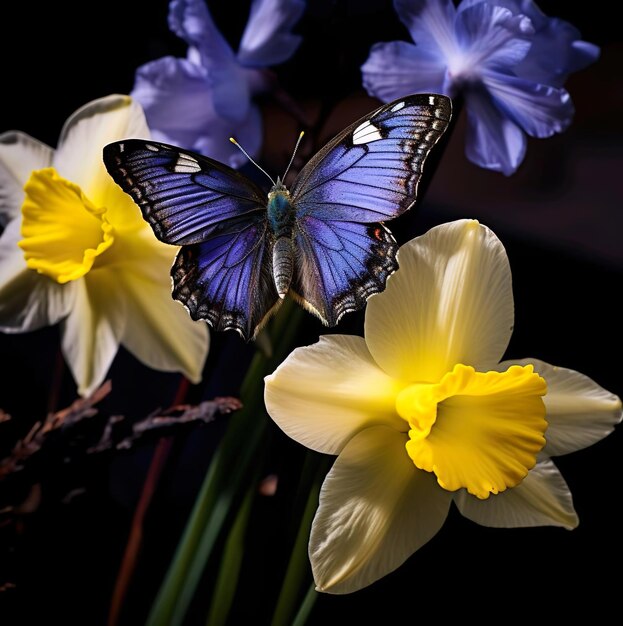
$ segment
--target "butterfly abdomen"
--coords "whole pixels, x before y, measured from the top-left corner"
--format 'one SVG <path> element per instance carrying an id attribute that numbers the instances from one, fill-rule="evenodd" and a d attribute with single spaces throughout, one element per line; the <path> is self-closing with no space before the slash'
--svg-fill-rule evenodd
<path id="1" fill-rule="evenodd" d="M 294 261 L 292 235 L 295 216 L 294 208 L 291 202 L 290 194 L 284 186 L 278 182 L 268 195 L 267 214 L 268 223 L 274 238 L 273 253 L 273 277 L 278 294 L 282 299 L 287 293 L 291 284 L 294 268 Z"/>
<path id="2" fill-rule="evenodd" d="M 275 286 L 280 298 L 284 298 L 289 290 L 292 280 L 294 267 L 293 243 L 291 238 L 283 236 L 278 238 L 275 242 L 273 248 L 273 275 Z"/>

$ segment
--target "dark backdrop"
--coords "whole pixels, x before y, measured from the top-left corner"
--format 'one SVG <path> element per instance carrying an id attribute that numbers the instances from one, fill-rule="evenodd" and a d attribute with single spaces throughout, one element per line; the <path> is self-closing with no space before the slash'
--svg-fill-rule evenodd
<path id="1" fill-rule="evenodd" d="M 576 24 L 585 39 L 603 47 L 599 62 L 570 78 L 567 85 L 577 109 L 574 125 L 565 133 L 547 140 L 529 140 L 528 157 L 515 176 L 508 178 L 473 167 L 464 159 L 460 119 L 423 201 L 392 229 L 402 242 L 449 218 L 475 217 L 494 229 L 507 248 L 513 273 L 517 319 L 508 357 L 532 356 L 585 373 L 622 397 L 620 316 L 623 146 L 621 65 L 623 54 L 617 19 L 607 13 L 607 4 L 540 2 L 541 9 Z M 619 613 L 617 564 L 622 555 L 617 503 L 623 476 L 620 463 L 621 429 L 591 448 L 555 460 L 572 490 L 581 525 L 571 532 L 555 528 L 496 530 L 479 527 L 454 512 L 438 535 L 394 573 L 364 591 L 348 596 L 319 596 L 310 623 L 418 623 L 422 620 L 472 618 L 481 622 L 569 617 L 588 610 L 596 623 Z M 37 507 L 0 531 L 0 581 L 14 584 L 0 594 L 0 625 L 39 623 L 41 619 L 86 626 L 104 625 L 131 519 L 154 447 L 148 442 L 129 452 L 62 465 L 56 457 L 49 474 L 42 460 L 45 490 Z M 136 66 L 167 54 L 182 56 L 186 47 L 167 30 L 167 2 L 110 1 L 98 4 L 12 3 L 2 11 L 6 35 L 0 39 L 3 86 L 0 132 L 18 128 L 54 147 L 64 119 L 90 99 L 131 90 Z M 409 38 L 387 1 L 313 2 L 297 29 L 305 38 L 296 56 L 276 70 L 283 86 L 311 115 L 323 104 L 333 104 L 321 141 L 377 104 L 361 90 L 359 68 L 373 42 Z M 141 625 L 174 549 L 212 453 L 227 420 L 178 434 L 145 522 L 144 544 L 123 614 L 124 625 Z M 248 590 L 236 605 L 236 624 L 269 624 L 262 608 L 280 583 L 293 486 L 300 468 L 300 450 L 274 430 L 269 467 L 280 475 L 278 494 L 261 505 L 249 536 L 244 576 Z M 0 407 L 14 417 L 0 432 L 0 450 L 4 455 L 47 412 L 57 356 L 58 328 L 16 336 L 0 335 Z M 178 376 L 148 372 L 122 349 L 111 371 L 113 390 L 101 410 L 137 419 L 172 402 L 179 384 Z M 252 353 L 233 333 L 214 334 L 203 385 L 189 389 L 189 401 L 236 393 L 244 370 L 240 356 Z M 266 99 L 263 165 L 272 172 L 285 168 L 299 125 L 276 102 Z M 246 20 L 247 1 L 210 2 L 216 22 L 235 46 Z M 76 397 L 66 368 L 53 404 L 60 409 Z M 324 330 L 310 318 L 302 340 L 312 343 Z M 200 590 L 192 626 L 206 622 Z M 344 326 L 356 328 L 361 319 L 354 315 Z"/>

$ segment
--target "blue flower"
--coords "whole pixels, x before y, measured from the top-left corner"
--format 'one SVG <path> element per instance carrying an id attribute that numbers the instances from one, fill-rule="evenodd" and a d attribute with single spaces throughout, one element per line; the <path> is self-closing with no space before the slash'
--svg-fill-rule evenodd
<path id="1" fill-rule="evenodd" d="M 582 69 L 599 57 L 599 47 L 581 40 L 579 31 L 566 21 L 545 16 L 532 0 L 463 0 L 456 8 L 450 0 L 394 0 L 394 8 L 416 44 L 400 41 L 375 44 L 362 68 L 363 83 L 369 94 L 387 102 L 413 92 L 434 92 L 463 97 L 468 118 L 466 144 L 466 157 L 479 166 L 509 175 L 516 171 L 525 156 L 527 136 L 542 138 L 564 131 L 572 121 L 574 109 L 569 93 L 562 87 L 569 74 Z"/>
<path id="2" fill-rule="evenodd" d="M 257 154 L 261 146 L 262 123 L 259 109 L 251 98 L 271 88 L 272 78 L 266 68 L 284 62 L 293 54 L 300 43 L 300 36 L 292 34 L 290 30 L 300 17 L 305 7 L 305 0 L 253 0 L 249 18 L 236 54 L 214 24 L 204 0 L 171 0 L 169 7 L 169 25 L 171 30 L 188 44 L 187 58 L 167 56 L 145 64 L 137 68 L 132 95 L 143 107 L 154 139 L 191 149 L 236 167 L 244 161 L 244 157 L 228 140 L 233 134 L 251 155 Z"/>

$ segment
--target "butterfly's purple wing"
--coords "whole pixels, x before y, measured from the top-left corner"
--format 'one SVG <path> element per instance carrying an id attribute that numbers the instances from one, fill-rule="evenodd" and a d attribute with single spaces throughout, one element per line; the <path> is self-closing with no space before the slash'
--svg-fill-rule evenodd
<path id="1" fill-rule="evenodd" d="M 163 242 L 175 245 L 184 245 L 202 242 L 213 233 L 226 229 L 230 221 L 237 223 L 240 217 L 245 216 L 253 220 L 253 214 L 263 215 L 266 207 L 266 194 L 250 180 L 235 170 L 219 162 L 181 148 L 149 140 L 129 139 L 108 144 L 104 149 L 103 156 L 107 170 L 120 187 L 131 196 L 141 209 L 144 218 L 152 227 L 157 237 Z"/>
<path id="2" fill-rule="evenodd" d="M 205 242 L 183 246 L 177 255 L 171 271 L 174 285 L 173 297 L 186 305 L 193 319 L 205 319 L 217 330 L 236 329 L 246 341 L 254 337 L 264 323 L 282 302 L 276 291 L 272 273 L 272 257 L 267 247 L 268 242 L 266 220 L 244 219 L 229 227 L 226 232 L 211 235 Z"/>
<path id="3" fill-rule="evenodd" d="M 369 296 L 384 289 L 386 279 L 397 267 L 395 259 L 397 245 L 389 230 L 382 223 L 367 223 L 327 220 L 322 220 L 309 215 L 298 218 L 294 236 L 297 259 L 295 276 L 291 289 L 292 296 L 303 306 L 315 314 L 328 326 L 335 326 L 343 314 L 360 309 L 364 306 Z"/>
<path id="4" fill-rule="evenodd" d="M 291 193 L 296 210 L 295 241 L 297 264 L 292 289 L 298 299 L 330 326 L 335 325 L 344 314 L 362 307 L 369 296 L 383 290 L 388 276 L 397 269 L 396 255 L 398 246 L 383 222 L 396 217 L 412 207 L 416 200 L 417 189 L 427 155 L 446 129 L 451 118 L 451 100 L 443 95 L 419 94 L 406 97 L 387 104 L 349 126 L 317 153 L 301 171 L 294 182 Z"/>
<path id="5" fill-rule="evenodd" d="M 181 246 L 172 267 L 173 297 L 185 305 L 194 320 L 207 320 L 216 330 L 236 329 L 246 340 L 254 336 L 274 307 L 280 303 L 272 277 L 272 257 L 268 248 L 266 212 L 266 194 L 250 180 L 231 168 L 204 156 L 169 145 L 147 140 L 129 139 L 110 144 L 104 148 L 104 163 L 113 178 L 136 202 L 158 238 L 165 243 Z"/>

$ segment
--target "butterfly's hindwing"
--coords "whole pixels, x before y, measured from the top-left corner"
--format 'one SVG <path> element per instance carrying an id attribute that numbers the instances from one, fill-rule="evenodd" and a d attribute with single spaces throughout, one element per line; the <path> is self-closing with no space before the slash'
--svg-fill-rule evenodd
<path id="1" fill-rule="evenodd" d="M 305 306 L 319 317 L 325 325 L 334 326 L 344 314 L 362 308 L 370 295 L 383 291 L 388 276 L 397 269 L 396 257 L 398 246 L 388 229 L 383 224 L 363 224 L 355 222 L 338 222 L 321 220 L 311 216 L 306 216 L 298 220 L 294 236 L 297 263 L 292 288 L 295 297 Z"/>
<path id="2" fill-rule="evenodd" d="M 173 297 L 185 305 L 194 320 L 207 320 L 216 330 L 236 329 L 245 340 L 254 337 L 273 311 L 281 302 L 275 288 L 272 272 L 272 253 L 265 219 L 258 219 L 251 222 L 245 221 L 225 232 L 212 236 L 205 242 L 181 247 L 171 270 L 174 284 Z"/>
<path id="3" fill-rule="evenodd" d="M 266 195 L 251 181 L 236 171 L 216 161 L 180 148 L 152 141 L 129 139 L 110 144 L 104 148 L 104 161 L 109 172 L 114 179 L 135 201 L 141 209 L 144 219 L 149 222 L 158 238 L 166 243 L 177 245 L 197 243 L 223 228 L 227 221 L 249 213 L 265 211 Z"/>
<path id="4" fill-rule="evenodd" d="M 348 127 L 316 154 L 302 170 L 293 185 L 291 193 L 298 215 L 312 215 L 320 219 L 368 222 L 384 221 L 398 216 L 411 207 L 416 199 L 417 189 L 426 157 L 448 126 L 451 115 L 451 101 L 443 95 L 417 94 L 387 104 Z"/>

